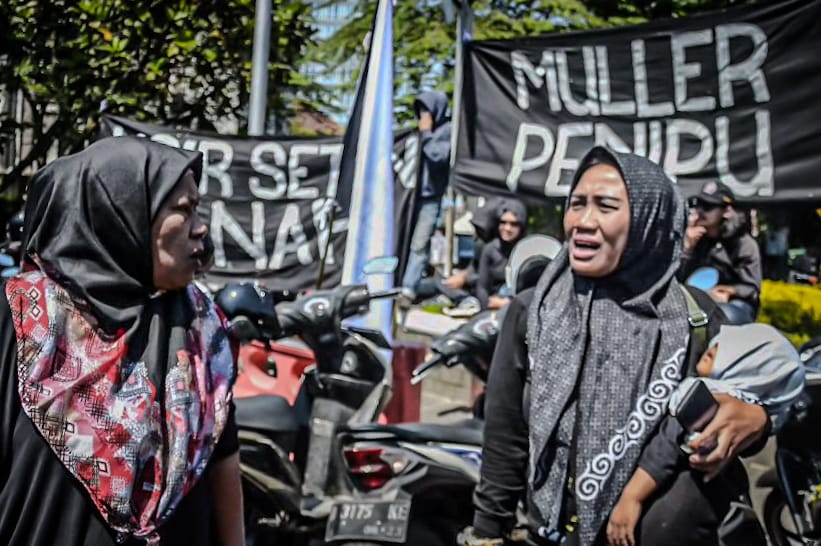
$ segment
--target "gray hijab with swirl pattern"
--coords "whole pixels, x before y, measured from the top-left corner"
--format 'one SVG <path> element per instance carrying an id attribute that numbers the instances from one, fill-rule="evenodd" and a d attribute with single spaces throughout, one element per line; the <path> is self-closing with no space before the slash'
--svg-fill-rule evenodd
<path id="1" fill-rule="evenodd" d="M 679 261 L 686 220 L 686 204 L 659 165 L 637 155 L 616 153 L 597 146 L 581 162 L 571 188 L 571 194 L 585 170 L 596 164 L 607 163 L 619 168 L 626 185 L 630 209 L 630 225 L 627 245 L 616 270 L 605 278 L 584 278 L 571 271 L 566 244 L 540 279 L 530 311 L 527 338 L 532 380 L 530 411 L 530 480 L 534 501 L 544 521 L 544 531 L 562 528 L 566 522 L 558 520 L 572 490 L 579 521 L 580 544 L 592 544 L 599 536 L 614 505 L 637 464 L 642 448 L 657 430 L 670 395 L 684 371 L 689 332 L 686 302 L 674 275 Z"/>

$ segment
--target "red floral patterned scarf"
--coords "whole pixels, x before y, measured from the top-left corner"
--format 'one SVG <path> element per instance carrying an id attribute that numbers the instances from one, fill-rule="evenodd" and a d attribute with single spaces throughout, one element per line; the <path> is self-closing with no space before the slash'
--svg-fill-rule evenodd
<path id="1" fill-rule="evenodd" d="M 128 357 L 128 337 L 123 330 L 110 337 L 91 325 L 65 289 L 37 270 L 10 279 L 5 290 L 11 308 L 17 341 L 19 393 L 23 409 L 66 468 L 79 480 L 108 524 L 122 535 L 139 537 L 150 543 L 158 543 L 157 527 L 165 521 L 203 473 L 227 421 L 235 370 L 225 320 L 210 300 L 192 285 L 185 292 L 194 316 L 183 335 L 183 347 L 169 347 L 170 357 L 163 386 L 153 384 L 147 364 Z"/>

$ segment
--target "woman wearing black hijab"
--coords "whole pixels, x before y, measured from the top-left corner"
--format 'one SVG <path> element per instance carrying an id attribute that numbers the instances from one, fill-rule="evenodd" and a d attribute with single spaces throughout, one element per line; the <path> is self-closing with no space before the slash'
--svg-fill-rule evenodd
<path id="1" fill-rule="evenodd" d="M 191 283 L 203 263 L 207 228 L 197 214 L 202 156 L 133 137 L 101 140 L 78 154 L 58 159 L 38 172 L 29 190 L 24 239 L 24 272 L 8 281 L 0 305 L 0 496 L 0 543 L 8 545 L 221 544 L 242 545 L 242 504 L 238 466 L 238 446 L 230 393 L 235 376 L 234 357 L 224 321 L 211 300 Z"/>
<path id="2" fill-rule="evenodd" d="M 563 223 L 568 242 L 548 267 L 535 290 L 524 292 L 510 304 L 501 328 L 488 383 L 482 472 L 476 492 L 474 526 L 462 544 L 490 544 L 481 537 L 502 537 L 512 526 L 518 500 L 527 497 L 531 544 L 604 545 L 607 519 L 632 471 L 639 465 L 660 482 L 675 474 L 676 482 L 653 497 L 638 527 L 638 545 L 718 545 L 718 529 L 732 502 L 746 492 L 746 481 L 736 455 L 764 435 L 768 421 L 762 408 L 729 397 L 719 399 L 721 406 L 711 425 L 719 430 L 716 438 L 718 447 L 708 454 L 686 457 L 678 448 L 679 425 L 666 414 L 666 400 L 701 355 L 696 342 L 691 342 L 688 307 L 682 288 L 675 279 L 685 226 L 685 203 L 660 167 L 644 158 L 595 147 L 581 162 L 572 186 Z M 710 318 L 708 333 L 715 333 L 722 317 L 705 294 L 692 294 Z"/>
<path id="3" fill-rule="evenodd" d="M 504 198 L 497 207 L 496 222 L 496 238 L 483 247 L 478 269 L 478 279 L 476 287 L 476 295 L 483 309 L 499 309 L 509 302 L 509 298 L 498 294 L 505 282 L 505 269 L 512 249 L 523 236 L 525 231 L 527 220 L 527 210 L 521 202 L 513 198 Z"/>

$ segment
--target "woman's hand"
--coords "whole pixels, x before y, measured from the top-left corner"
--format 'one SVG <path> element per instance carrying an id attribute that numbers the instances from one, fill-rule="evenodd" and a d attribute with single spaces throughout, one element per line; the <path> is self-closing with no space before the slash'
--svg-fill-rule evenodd
<path id="1" fill-rule="evenodd" d="M 488 309 L 495 310 L 500 309 L 506 305 L 510 302 L 510 298 L 503 297 L 497 296 L 490 296 L 488 299 Z"/>
<path id="2" fill-rule="evenodd" d="M 723 468 L 730 461 L 759 438 L 765 429 L 768 417 L 763 407 L 743 402 L 727 394 L 713 393 L 719 404 L 719 408 L 715 416 L 698 438 L 690 442 L 689 446 L 698 452 L 688 457 L 691 467 L 705 473 L 705 482 L 714 478 Z M 699 455 L 698 450 L 708 446 L 713 441 L 717 445 L 711 452 Z"/>
<path id="3" fill-rule="evenodd" d="M 609 546 L 634 546 L 636 542 L 635 537 L 635 530 L 641 515 L 643 503 L 657 490 L 658 485 L 654 478 L 645 470 L 640 465 L 623 489 L 618 502 L 612 511 L 608 523 L 606 531 Z"/>
<path id="4" fill-rule="evenodd" d="M 418 126 L 419 131 L 429 131 L 433 130 L 434 126 L 434 122 L 433 117 L 431 113 L 426 111 L 422 111 L 420 115 Z"/>
<path id="5" fill-rule="evenodd" d="M 465 271 L 461 271 L 452 275 L 443 281 L 443 284 L 449 288 L 454 289 L 461 289 L 465 286 L 467 279 L 467 274 Z"/>
<path id="6" fill-rule="evenodd" d="M 213 505 L 213 510 L 219 546 L 243 546 L 245 541 L 244 533 L 243 502 L 240 473 L 239 452 L 220 460 L 213 462 L 208 469 L 211 474 L 210 487 Z"/>
<path id="7" fill-rule="evenodd" d="M 685 233 L 684 246 L 684 252 L 690 254 L 694 251 L 699 241 L 703 238 L 706 233 L 706 228 L 703 226 L 697 225 L 698 215 L 691 214 L 688 219 L 688 225 Z"/>
<path id="8" fill-rule="evenodd" d="M 714 301 L 726 303 L 733 297 L 734 297 L 736 293 L 735 289 L 731 286 L 727 285 L 717 285 L 708 291 L 709 295 L 711 296 Z"/>
<path id="9" fill-rule="evenodd" d="M 637 498 L 625 497 L 623 494 L 611 513 L 606 532 L 609 546 L 635 546 L 635 529 L 639 520 L 642 510 L 642 504 Z"/>

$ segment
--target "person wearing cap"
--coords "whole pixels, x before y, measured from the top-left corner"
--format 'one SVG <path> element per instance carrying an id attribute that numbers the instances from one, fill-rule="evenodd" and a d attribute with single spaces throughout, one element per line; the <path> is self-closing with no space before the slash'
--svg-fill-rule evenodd
<path id="1" fill-rule="evenodd" d="M 760 249 L 755 240 L 744 229 L 740 217 L 734 208 L 735 197 L 731 189 L 723 183 L 710 181 L 702 186 L 700 193 L 691 200 L 692 207 L 684 242 L 684 252 L 678 274 L 679 279 L 684 280 L 698 268 L 709 267 L 716 269 L 719 275 L 718 285 L 708 291 L 714 300 L 731 304 L 741 309 L 752 323 L 758 311 L 762 276 Z"/>

